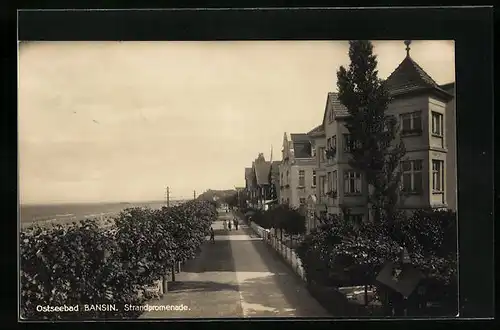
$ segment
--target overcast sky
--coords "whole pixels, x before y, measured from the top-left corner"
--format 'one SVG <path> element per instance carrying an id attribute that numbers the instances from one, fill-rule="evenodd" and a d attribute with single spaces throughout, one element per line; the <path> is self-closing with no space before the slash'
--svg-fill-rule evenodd
<path id="1" fill-rule="evenodd" d="M 348 43 L 337 41 L 243 41 L 239 42 L 42 42 L 22 44 L 19 51 L 19 169 L 21 203 L 163 200 L 165 185 L 170 186 L 172 199 L 190 197 L 207 189 L 228 189 L 244 185 L 244 170 L 262 151 L 268 160 L 272 144 L 274 160 L 280 160 L 283 133 L 304 133 L 321 123 L 327 94 L 336 90 L 336 72 L 340 65 L 348 65 Z M 439 84 L 455 81 L 454 46 L 453 41 L 413 41 L 410 54 Z M 406 56 L 404 41 L 376 41 L 373 50 L 378 56 L 380 78 L 386 78 Z"/>

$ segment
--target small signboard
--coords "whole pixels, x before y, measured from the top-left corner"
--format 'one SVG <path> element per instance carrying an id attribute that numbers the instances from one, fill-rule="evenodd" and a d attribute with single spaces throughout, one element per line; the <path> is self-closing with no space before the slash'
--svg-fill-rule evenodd
<path id="1" fill-rule="evenodd" d="M 376 280 L 406 297 L 410 296 L 412 292 L 416 289 L 423 277 L 422 273 L 416 268 L 410 264 L 407 263 L 402 265 L 392 262 L 388 262 L 383 268 L 377 276 Z"/>

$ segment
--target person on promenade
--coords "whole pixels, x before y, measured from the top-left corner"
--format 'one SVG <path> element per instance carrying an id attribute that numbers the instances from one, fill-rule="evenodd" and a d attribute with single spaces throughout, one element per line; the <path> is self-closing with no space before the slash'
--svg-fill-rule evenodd
<path id="1" fill-rule="evenodd" d="M 228 225 L 229 231 L 231 231 L 231 227 L 232 227 L 231 221 L 228 221 Z"/>
<path id="2" fill-rule="evenodd" d="M 215 243 L 214 237 L 215 235 L 213 227 L 211 227 L 210 230 L 210 241 L 211 243 Z"/>
<path id="3" fill-rule="evenodd" d="M 228 226 L 228 224 L 226 220 L 224 218 L 223 222 L 223 226 L 224 230 L 227 230 Z"/>
<path id="4" fill-rule="evenodd" d="M 238 224 L 238 220 L 236 217 L 233 219 L 234 227 L 235 225 L 235 230 L 238 230 L 239 222 Z"/>

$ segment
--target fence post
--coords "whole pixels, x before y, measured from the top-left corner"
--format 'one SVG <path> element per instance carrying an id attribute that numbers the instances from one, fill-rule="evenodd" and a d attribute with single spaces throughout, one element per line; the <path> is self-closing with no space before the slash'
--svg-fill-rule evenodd
<path id="1" fill-rule="evenodd" d="M 168 278 L 166 274 L 162 276 L 161 280 L 162 284 L 161 293 L 162 295 L 168 292 Z"/>
<path id="2" fill-rule="evenodd" d="M 365 306 L 368 306 L 368 287 L 366 283 L 364 286 L 364 300 Z"/>

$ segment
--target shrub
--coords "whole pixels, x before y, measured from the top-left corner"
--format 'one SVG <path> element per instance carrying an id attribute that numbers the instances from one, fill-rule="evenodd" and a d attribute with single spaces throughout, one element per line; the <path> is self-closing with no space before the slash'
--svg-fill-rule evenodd
<path id="1" fill-rule="evenodd" d="M 407 217 L 400 213 L 394 223 L 383 221 L 379 223 L 363 223 L 359 229 L 342 220 L 340 216 L 321 217 L 319 226 L 311 231 L 300 245 L 297 252 L 302 262 L 308 280 L 326 285 L 341 286 L 372 284 L 378 273 L 386 262 L 398 260 L 401 242 L 407 246 L 413 265 L 419 269 L 425 277 L 421 284 L 427 288 L 425 299 L 430 300 L 438 298 L 431 293 L 440 292 L 440 301 L 444 304 L 455 304 L 456 299 L 456 215 L 451 211 L 416 210 L 411 216 Z"/>
<path id="2" fill-rule="evenodd" d="M 192 256 L 194 251 L 202 244 L 211 224 L 216 217 L 216 211 L 212 203 L 200 201 L 186 203 L 177 207 L 156 210 L 135 208 L 125 210 L 117 216 L 112 227 L 103 229 L 99 227 L 99 221 L 95 219 L 87 220 L 67 226 L 56 225 L 48 228 L 32 227 L 20 233 L 21 297 L 21 316 L 27 319 L 73 319 L 90 318 L 137 317 L 137 312 L 124 312 L 122 307 L 125 303 L 137 305 L 144 301 L 144 297 L 138 293 L 165 274 L 174 261 L 182 261 Z M 36 305 L 79 305 L 81 312 L 83 304 L 115 304 L 118 311 L 100 311 L 80 313 L 41 313 L 36 310 Z"/>
<path id="3" fill-rule="evenodd" d="M 304 215 L 300 213 L 298 209 L 291 208 L 287 205 L 279 205 L 267 212 L 271 213 L 272 219 L 271 225 L 275 228 L 279 229 L 284 230 L 287 234 L 292 235 L 304 234 L 306 231 L 306 220 Z"/>
<path id="4" fill-rule="evenodd" d="M 85 304 L 120 304 L 120 300 L 132 303 L 141 303 L 134 286 L 137 277 L 125 267 L 118 257 L 120 251 L 118 246 L 111 236 L 99 230 L 96 220 L 86 220 L 79 224 L 74 224 L 68 227 L 58 226 L 45 229 L 35 227 L 31 230 L 21 233 L 21 302 L 23 318 L 35 318 L 74 319 L 79 317 L 77 313 L 41 313 L 36 311 L 36 305 L 66 305 L 70 306 Z M 93 317 L 115 317 L 124 316 L 119 312 L 88 312 L 84 316 Z"/>

